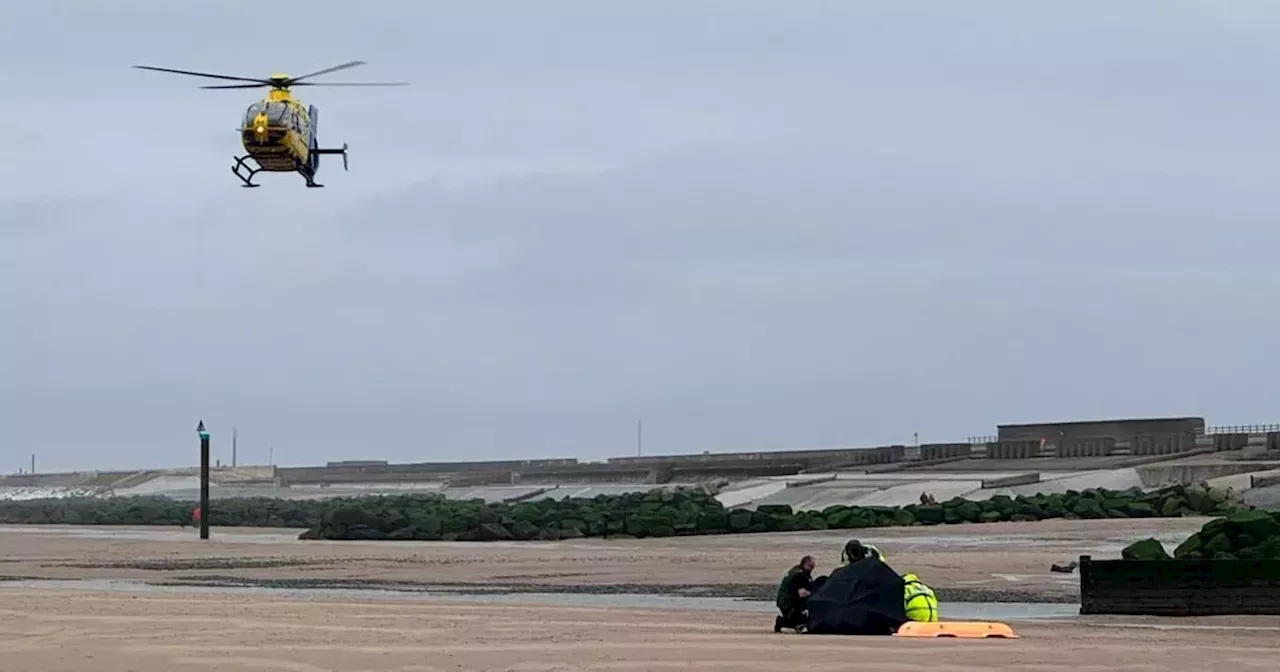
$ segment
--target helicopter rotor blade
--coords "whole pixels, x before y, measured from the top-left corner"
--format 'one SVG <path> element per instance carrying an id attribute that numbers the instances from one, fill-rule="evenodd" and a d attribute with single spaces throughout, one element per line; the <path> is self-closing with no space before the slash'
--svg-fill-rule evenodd
<path id="1" fill-rule="evenodd" d="M 339 82 L 335 83 L 323 82 L 318 83 L 306 82 L 302 82 L 293 84 L 299 86 L 358 87 L 372 87 L 395 86 L 408 86 L 409 82 L 363 82 L 351 83 Z"/>
<path id="2" fill-rule="evenodd" d="M 198 87 L 201 89 L 252 89 L 261 88 L 268 85 L 258 83 L 256 84 L 243 84 L 221 85 L 209 85 Z"/>
<path id="3" fill-rule="evenodd" d="M 291 84 L 302 81 L 301 80 L 350 68 L 365 65 L 365 61 L 352 61 L 307 74 L 290 78 Z"/>
<path id="4" fill-rule="evenodd" d="M 135 65 L 134 68 L 148 70 L 178 74 L 224 80 L 247 82 L 255 82 L 261 84 L 270 84 L 269 80 L 265 80 L 260 78 L 251 78 L 231 76 L 209 73 L 163 68 L 153 66 Z"/>

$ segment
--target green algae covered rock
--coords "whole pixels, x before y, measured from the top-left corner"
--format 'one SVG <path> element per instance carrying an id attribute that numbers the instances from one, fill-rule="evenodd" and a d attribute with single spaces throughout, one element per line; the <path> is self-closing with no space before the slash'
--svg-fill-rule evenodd
<path id="1" fill-rule="evenodd" d="M 1157 540 L 1153 538 L 1148 538 L 1134 543 L 1122 550 L 1122 558 L 1126 560 L 1167 560 L 1172 559 L 1165 550 L 1162 544 Z"/>

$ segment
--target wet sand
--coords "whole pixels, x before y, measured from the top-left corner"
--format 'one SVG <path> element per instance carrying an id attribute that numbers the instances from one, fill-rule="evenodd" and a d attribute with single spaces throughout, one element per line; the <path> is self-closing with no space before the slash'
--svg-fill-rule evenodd
<path id="1" fill-rule="evenodd" d="M 946 672 L 1001 670 L 1035 672 L 1148 672 L 1154 670 L 1280 670 L 1280 631 L 1274 619 L 1261 626 L 1256 620 L 1220 619 L 1119 625 L 1075 621 L 1015 624 L 1020 640 L 933 640 L 775 635 L 768 631 L 769 619 L 745 613 L 560 607 L 425 604 L 405 602 L 290 600 L 244 595 L 164 596 L 0 589 L 0 659 L 6 672 L 152 672 L 280 670 L 292 672 L 446 672 L 627 670 L 772 671 L 783 667 L 819 672 L 859 669 Z"/>
<path id="2" fill-rule="evenodd" d="M 121 579 L 202 585 L 255 585 L 292 588 L 321 587 L 495 587 L 524 592 L 628 592 L 770 598 L 779 575 L 805 552 L 817 556 L 820 574 L 836 565 L 844 540 L 855 536 L 880 547 L 895 570 L 915 572 L 938 590 L 943 601 L 1035 601 L 1068 602 L 1078 600 L 1078 576 L 1049 572 L 1050 565 L 1088 555 L 1117 558 L 1123 545 L 1150 535 L 1175 544 L 1200 527 L 1207 519 L 1168 519 L 1034 522 L 772 534 L 709 536 L 643 540 L 588 540 L 548 543 L 330 542 L 296 540 L 299 531 L 216 527 L 209 541 L 201 542 L 193 528 L 112 528 L 97 526 L 0 526 L 0 577 L 82 579 Z"/>
<path id="3" fill-rule="evenodd" d="M 733 610 L 571 605 L 539 601 L 499 604 L 410 597 L 390 600 L 303 590 L 286 596 L 245 592 L 151 592 L 0 582 L 0 661 L 5 672 L 151 672 L 281 670 L 293 672 L 407 672 L 644 670 L 765 671 L 785 667 L 820 672 L 861 668 L 880 670 L 1075 672 L 1232 669 L 1241 671 L 1280 669 L 1280 618 L 1151 619 L 1081 617 L 1013 622 L 1020 640 L 921 640 L 773 635 L 770 613 Z M 850 532 L 783 534 L 538 544 L 477 544 L 297 541 L 297 531 L 220 529 L 205 543 L 190 528 L 0 527 L 0 574 L 12 577 L 210 583 L 228 579 L 300 587 L 343 581 L 355 587 L 391 582 L 433 585 L 547 586 L 560 591 L 606 592 L 623 586 L 672 593 L 691 586 L 731 592 L 747 585 L 771 589 L 780 571 L 805 552 L 816 554 L 829 569 Z M 1131 521 L 1073 521 L 859 531 L 858 537 L 881 546 L 894 566 L 920 572 L 940 588 L 1038 596 L 1049 601 L 1073 595 L 1077 576 L 1048 573 L 1048 564 L 1086 554 L 1114 558 L 1122 546 L 1145 535 L 1176 541 L 1200 526 L 1202 519 Z"/>

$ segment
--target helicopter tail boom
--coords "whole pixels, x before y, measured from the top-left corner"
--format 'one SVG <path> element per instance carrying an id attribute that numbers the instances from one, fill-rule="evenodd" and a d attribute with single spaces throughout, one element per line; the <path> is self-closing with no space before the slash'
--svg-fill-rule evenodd
<path id="1" fill-rule="evenodd" d="M 316 148 L 311 150 L 311 153 L 318 155 L 341 155 L 343 159 L 344 172 L 348 170 L 348 146 L 345 142 L 342 148 Z"/>

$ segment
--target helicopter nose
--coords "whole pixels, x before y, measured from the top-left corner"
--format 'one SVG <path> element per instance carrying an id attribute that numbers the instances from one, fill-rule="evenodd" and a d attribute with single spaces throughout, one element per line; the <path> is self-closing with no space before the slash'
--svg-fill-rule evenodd
<path id="1" fill-rule="evenodd" d="M 267 120 L 265 115 L 258 115 L 255 119 L 253 128 L 256 139 L 260 142 L 265 142 L 267 135 Z"/>

